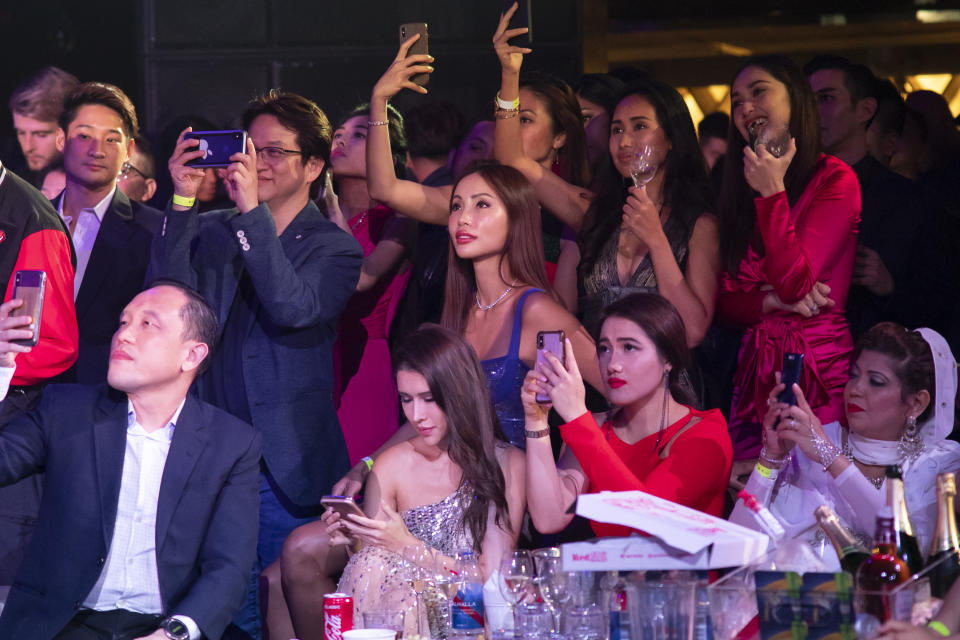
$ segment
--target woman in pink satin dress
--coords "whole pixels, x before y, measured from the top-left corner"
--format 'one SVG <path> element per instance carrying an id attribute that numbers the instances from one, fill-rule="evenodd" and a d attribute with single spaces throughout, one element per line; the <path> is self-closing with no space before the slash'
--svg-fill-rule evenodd
<path id="1" fill-rule="evenodd" d="M 734 445 L 734 460 L 756 458 L 761 448 L 761 423 L 767 408 L 766 401 L 786 353 L 803 353 L 800 387 L 820 421 L 843 420 L 842 391 L 846 381 L 853 344 L 844 313 L 854 263 L 861 194 L 855 172 L 841 160 L 819 153 L 819 121 L 815 98 L 803 73 L 791 60 L 776 55 L 749 60 L 735 77 L 731 90 L 732 120 L 721 200 L 721 250 L 726 270 L 721 282 L 717 312 L 720 323 L 746 329 L 739 352 L 729 424 Z"/>
<path id="2" fill-rule="evenodd" d="M 386 124 L 370 125 L 369 109 L 364 104 L 350 113 L 334 133 L 331 154 L 332 173 L 337 185 L 337 196 L 328 188 L 324 194 L 330 218 L 356 238 L 363 250 L 365 258 L 357 289 L 340 318 L 334 352 L 335 394 L 338 415 L 352 465 L 376 451 L 399 427 L 399 404 L 387 338 L 393 317 L 409 280 L 409 258 L 415 239 L 415 223 L 371 199 L 366 184 L 366 140 L 368 127 L 383 126 L 388 128 L 395 154 L 394 162 L 397 173 L 403 172 L 406 146 L 401 115 L 394 109 L 389 110 Z"/>

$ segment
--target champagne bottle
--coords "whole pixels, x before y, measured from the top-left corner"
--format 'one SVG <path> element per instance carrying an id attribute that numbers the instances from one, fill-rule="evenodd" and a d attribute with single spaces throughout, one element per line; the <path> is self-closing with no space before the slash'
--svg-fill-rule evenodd
<path id="1" fill-rule="evenodd" d="M 891 598 L 884 593 L 910 579 L 911 574 L 906 562 L 896 554 L 896 543 L 894 529 L 894 516 L 889 506 L 883 506 L 877 516 L 875 542 L 877 548 L 860 566 L 857 573 L 857 582 L 858 594 L 862 601 L 861 612 L 874 616 L 879 623 L 883 623 L 892 618 L 893 614 Z"/>
<path id="2" fill-rule="evenodd" d="M 839 558 L 842 569 L 855 576 L 860 565 L 870 557 L 870 552 L 859 543 L 850 531 L 843 526 L 834 512 L 828 505 L 822 505 L 815 510 L 815 516 L 819 525 L 833 545 Z"/>
<path id="3" fill-rule="evenodd" d="M 954 500 L 956 493 L 955 473 L 942 473 L 937 478 L 938 516 L 928 560 L 928 565 L 933 565 L 943 558 L 947 558 L 943 563 L 933 568 L 930 573 L 931 591 L 936 598 L 943 598 L 960 573 L 960 544 L 958 544 L 958 535 L 956 518 L 954 510 Z"/>
<path id="4" fill-rule="evenodd" d="M 924 565 L 922 555 L 910 521 L 906 502 L 902 477 L 899 466 L 891 465 L 886 468 L 887 496 L 887 503 L 892 509 L 894 521 L 894 532 L 897 555 L 905 561 L 911 573 L 915 575 L 921 571 Z"/>

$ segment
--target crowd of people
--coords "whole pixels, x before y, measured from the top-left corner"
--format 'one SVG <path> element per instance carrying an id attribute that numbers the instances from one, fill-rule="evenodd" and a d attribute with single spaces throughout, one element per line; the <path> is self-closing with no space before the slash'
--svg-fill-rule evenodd
<path id="1" fill-rule="evenodd" d="M 3 157 L 0 184 L 0 479 L 0 585 L 10 586 L 0 618 L 0 636 L 40 638 L 322 638 L 322 595 L 346 590 L 358 611 L 408 607 L 415 599 L 403 557 L 426 546 L 448 562 L 463 548 L 477 552 L 485 578 L 494 573 L 504 552 L 593 536 L 629 535 L 629 528 L 575 519 L 569 507 L 582 493 L 638 489 L 751 527 L 752 515 L 734 496 L 744 485 L 795 534 L 810 529 L 815 507 L 828 503 L 852 532 L 867 540 L 884 496 L 884 468 L 900 464 L 919 543 L 929 542 L 936 513 L 933 478 L 960 469 L 960 446 L 953 440 L 960 319 L 960 198 L 960 136 L 943 96 L 923 91 L 906 96 L 866 67 L 836 56 L 817 56 L 803 68 L 782 55 L 749 58 L 730 81 L 730 114 L 710 113 L 697 128 L 677 88 L 633 69 L 584 76 L 573 86 L 549 75 L 521 73 L 530 49 L 513 45 L 508 10 L 492 39 L 502 70 L 492 115 L 469 121 L 454 104 L 423 98 L 402 115 L 389 101 L 402 91 L 428 93 L 422 81 L 442 60 L 408 53 L 418 36 L 405 41 L 365 102 L 334 121 L 310 98 L 274 89 L 252 100 L 239 116 L 247 145 L 218 170 L 193 166 L 206 152 L 189 132 L 217 127 L 198 116 L 185 117 L 175 138 L 141 131 L 134 105 L 121 88 L 48 67 L 25 81 L 9 101 L 25 164 Z M 44 271 L 43 310 L 35 318 L 14 288 L 21 271 Z M 362 495 L 363 517 L 322 509 L 321 497 Z M 787 389 L 780 376 L 787 354 L 801 355 L 797 382 Z M 560 352 L 543 351 L 541 332 L 561 332 Z"/>

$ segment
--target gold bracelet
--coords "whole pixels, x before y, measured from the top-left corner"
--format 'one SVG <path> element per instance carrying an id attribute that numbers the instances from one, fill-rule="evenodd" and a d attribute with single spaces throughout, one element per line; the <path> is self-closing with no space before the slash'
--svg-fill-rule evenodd
<path id="1" fill-rule="evenodd" d="M 494 113 L 495 119 L 508 119 L 513 118 L 518 116 L 520 110 L 497 109 Z"/>
<path id="2" fill-rule="evenodd" d="M 386 120 L 380 121 L 382 120 L 368 120 L 368 126 L 387 126 L 390 122 Z"/>

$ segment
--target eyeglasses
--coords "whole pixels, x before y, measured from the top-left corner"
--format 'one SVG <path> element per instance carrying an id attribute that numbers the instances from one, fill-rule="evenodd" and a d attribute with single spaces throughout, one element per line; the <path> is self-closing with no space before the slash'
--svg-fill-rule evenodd
<path id="1" fill-rule="evenodd" d="M 137 174 L 146 180 L 151 178 L 147 175 L 128 161 L 127 161 L 122 164 L 120 173 L 118 178 L 128 179 L 131 177 L 130 174 L 132 172 Z"/>
<path id="2" fill-rule="evenodd" d="M 294 154 L 302 156 L 303 152 L 299 150 L 293 150 L 272 146 L 266 146 L 257 150 L 257 156 L 259 160 L 264 154 L 269 162 L 275 162 L 281 160 L 286 155 L 290 155 Z"/>

